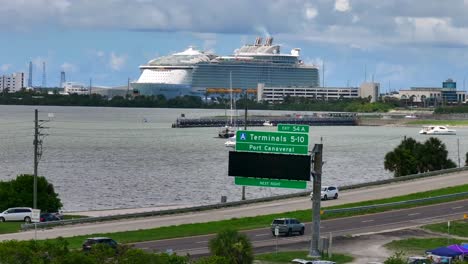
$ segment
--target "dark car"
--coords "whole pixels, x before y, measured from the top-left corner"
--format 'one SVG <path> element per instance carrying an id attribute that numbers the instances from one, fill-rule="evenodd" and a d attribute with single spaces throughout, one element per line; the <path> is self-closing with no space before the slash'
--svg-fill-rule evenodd
<path id="1" fill-rule="evenodd" d="M 93 237 L 95 238 L 90 238 L 86 239 L 82 246 L 83 251 L 89 251 L 94 247 L 97 245 L 101 244 L 106 245 L 114 249 L 117 249 L 118 243 L 114 240 L 110 238 L 106 237 Z"/>
<path id="2" fill-rule="evenodd" d="M 61 220 L 56 214 L 52 213 L 44 213 L 40 215 L 40 222 L 59 221 Z"/>

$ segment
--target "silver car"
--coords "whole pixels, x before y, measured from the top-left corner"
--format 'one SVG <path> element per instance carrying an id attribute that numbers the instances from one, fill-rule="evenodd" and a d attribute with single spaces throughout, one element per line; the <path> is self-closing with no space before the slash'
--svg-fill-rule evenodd
<path id="1" fill-rule="evenodd" d="M 10 208 L 1 213 L 0 214 L 0 222 L 11 221 L 20 221 L 31 222 L 32 213 L 32 209 L 31 208 L 23 207 L 20 207 L 16 208 Z"/>
<path id="2" fill-rule="evenodd" d="M 274 236 L 275 236 L 275 229 L 278 228 L 278 233 L 280 234 L 284 234 L 288 236 L 292 235 L 293 233 L 297 233 L 301 235 L 303 235 L 305 230 L 305 227 L 303 223 L 294 218 L 276 218 L 278 219 L 274 219 L 271 225 L 271 231 Z"/>

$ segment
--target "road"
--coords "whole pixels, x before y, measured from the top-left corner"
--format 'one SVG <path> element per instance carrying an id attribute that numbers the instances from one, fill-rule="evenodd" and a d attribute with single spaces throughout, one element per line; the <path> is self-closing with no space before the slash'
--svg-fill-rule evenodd
<path id="1" fill-rule="evenodd" d="M 280 213 L 289 211 L 302 210 L 311 208 L 311 202 L 308 197 L 294 198 L 227 208 L 181 214 L 160 216 L 95 223 L 84 224 L 51 228 L 37 231 L 37 239 L 42 239 L 55 238 L 60 236 L 65 237 L 94 234 L 147 229 L 165 226 L 207 222 L 243 217 Z M 414 180 L 350 190 L 340 192 L 340 198 L 336 200 L 323 201 L 322 207 L 390 197 L 425 191 L 464 184 L 468 184 L 468 171 L 463 171 L 454 173 Z M 13 239 L 20 240 L 28 240 L 35 237 L 35 232 L 33 230 L 17 233 L 0 235 L 0 241 Z"/>
<path id="2" fill-rule="evenodd" d="M 393 211 L 367 215 L 327 220 L 321 222 L 321 235 L 327 237 L 331 234 L 335 236 L 352 235 L 379 232 L 419 226 L 440 221 L 449 220 L 462 219 L 464 213 L 468 213 L 468 200 L 458 201 L 435 205 Z M 200 256 L 208 253 L 208 241 L 214 237 L 214 235 L 206 235 L 192 237 L 135 243 L 135 247 L 151 251 L 165 252 L 170 250 L 182 255 Z M 287 237 L 281 236 L 276 239 L 269 228 L 264 228 L 246 231 L 242 232 L 248 236 L 252 243 L 256 253 L 267 252 L 275 252 L 276 243 L 281 247 L 293 244 L 306 249 L 311 237 L 311 223 L 306 223 L 306 231 L 304 236 L 295 236 Z"/>

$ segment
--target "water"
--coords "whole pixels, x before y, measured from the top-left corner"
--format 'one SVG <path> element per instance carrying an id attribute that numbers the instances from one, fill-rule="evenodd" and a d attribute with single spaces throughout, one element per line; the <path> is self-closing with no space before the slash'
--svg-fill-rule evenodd
<path id="1" fill-rule="evenodd" d="M 218 128 L 171 128 L 171 124 L 183 113 L 189 118 L 218 115 L 224 115 L 224 110 L 182 109 L 155 109 L 35 106 L 0 106 L 0 180 L 9 180 L 20 174 L 33 172 L 33 130 L 34 108 L 39 109 L 39 119 L 49 120 L 48 113 L 54 113 L 54 119 L 43 123 L 42 133 L 48 134 L 43 141 L 43 154 L 39 164 L 39 175 L 44 175 L 55 187 L 64 205 L 64 211 L 180 205 L 199 205 L 219 202 L 222 196 L 227 196 L 229 201 L 240 200 L 242 187 L 233 184 L 233 178 L 227 176 L 228 160 L 228 149 L 224 145 L 225 140 L 216 138 Z M 373 181 L 393 177 L 383 167 L 384 156 L 402 141 L 405 135 L 421 141 L 428 137 L 417 134 L 420 128 L 402 127 L 311 127 L 310 140 L 311 144 L 323 142 L 324 148 L 323 184 L 345 185 Z M 457 138 L 460 142 L 461 165 L 468 150 L 468 129 L 457 128 L 457 136 L 439 136 L 447 146 L 451 159 L 458 164 Z M 255 198 L 300 191 L 287 189 L 246 187 L 246 198 Z M 249 113 L 267 115 L 292 112 L 250 111 Z M 276 127 L 259 127 L 254 130 L 276 131 Z"/>

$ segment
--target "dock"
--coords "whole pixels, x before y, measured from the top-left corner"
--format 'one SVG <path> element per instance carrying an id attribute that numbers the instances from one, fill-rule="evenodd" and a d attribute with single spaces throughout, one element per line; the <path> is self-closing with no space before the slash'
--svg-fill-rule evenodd
<path id="1" fill-rule="evenodd" d="M 269 122 L 272 126 L 276 126 L 278 124 L 295 124 L 315 126 L 354 126 L 358 125 L 358 117 L 352 114 L 350 115 L 328 115 L 325 117 L 310 116 L 296 117 L 283 116 L 273 117 L 247 117 L 247 126 L 264 126 L 264 122 Z M 220 118 L 201 118 L 195 119 L 183 118 L 179 118 L 172 125 L 173 128 L 207 127 L 222 127 L 226 125 L 226 119 Z M 238 117 L 233 117 L 233 124 L 228 125 L 242 127 L 246 124 L 244 118 Z"/>

